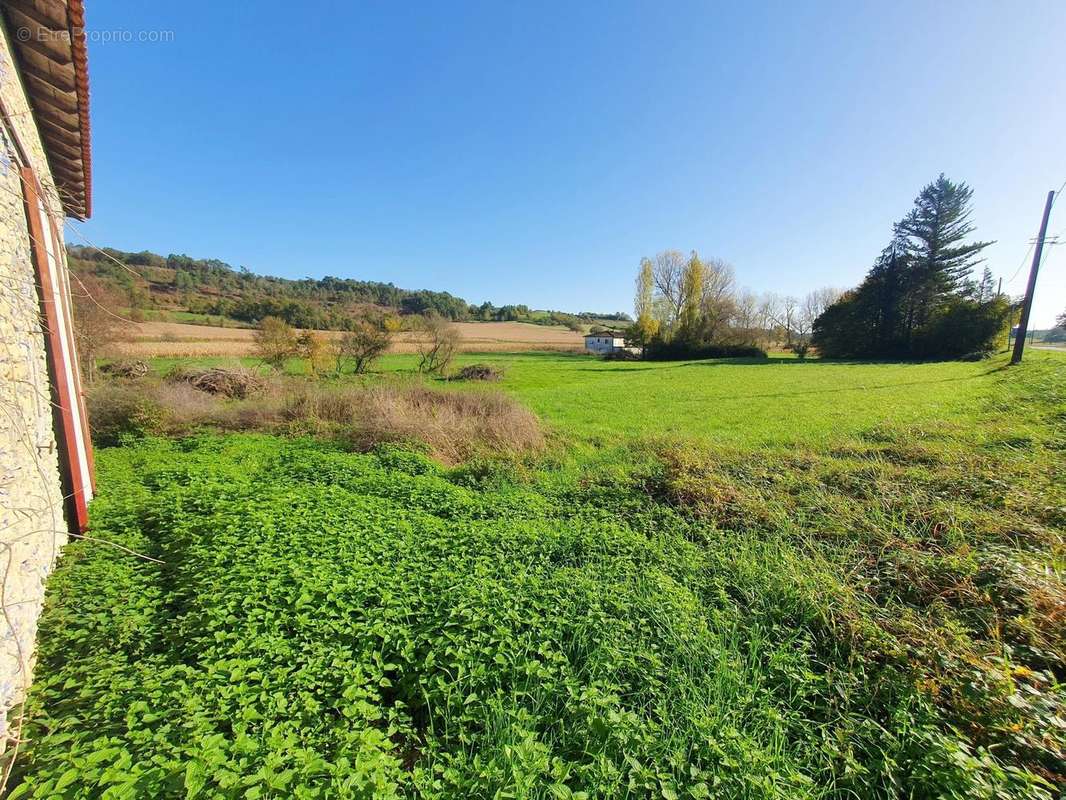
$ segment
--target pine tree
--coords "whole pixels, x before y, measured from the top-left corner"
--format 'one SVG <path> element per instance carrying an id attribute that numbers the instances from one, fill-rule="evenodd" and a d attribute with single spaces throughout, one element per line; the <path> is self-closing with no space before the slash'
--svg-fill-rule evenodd
<path id="1" fill-rule="evenodd" d="M 885 352 L 895 349 L 904 337 L 902 322 L 907 317 L 909 306 L 909 289 L 913 276 L 913 264 L 905 241 L 897 237 L 881 254 L 860 289 L 868 300 L 871 312 L 869 322 L 872 328 L 867 344 Z"/>
<path id="2" fill-rule="evenodd" d="M 986 269 L 979 284 L 971 278 L 972 269 L 981 262 L 980 252 L 992 242 L 964 242 L 975 229 L 970 222 L 972 191 L 965 183 L 955 184 L 941 175 L 921 191 L 910 214 L 894 226 L 894 241 L 883 251 L 861 285 L 820 316 L 815 325 L 815 343 L 824 354 L 834 356 L 908 358 L 950 357 L 982 351 L 990 346 L 1006 318 L 1007 303 L 994 295 L 992 273 Z"/>
<path id="3" fill-rule="evenodd" d="M 996 293 L 994 288 L 995 284 L 993 274 L 989 268 L 985 267 L 982 272 L 982 276 L 975 288 L 975 293 L 976 299 L 980 302 L 988 302 L 993 299 Z"/>
<path id="4" fill-rule="evenodd" d="M 897 240 L 904 244 L 911 259 L 909 285 L 909 301 L 905 329 L 908 341 L 916 329 L 925 325 L 934 309 L 950 295 L 963 289 L 974 267 L 983 260 L 979 256 L 982 250 L 993 242 L 963 242 L 975 229 L 970 220 L 973 191 L 966 183 L 953 183 L 942 174 L 935 181 L 927 185 L 916 198 L 914 207 L 906 217 L 893 227 Z"/>

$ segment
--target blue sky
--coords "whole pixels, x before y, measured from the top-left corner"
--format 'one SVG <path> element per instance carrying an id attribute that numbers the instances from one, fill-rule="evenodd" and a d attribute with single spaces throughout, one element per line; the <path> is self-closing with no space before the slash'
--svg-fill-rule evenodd
<path id="1" fill-rule="evenodd" d="M 670 247 L 727 259 L 750 289 L 800 294 L 819 285 L 852 286 L 859 281 L 922 186 L 942 172 L 975 188 L 975 219 L 993 271 L 1021 293 L 1029 264 L 1018 271 L 1048 192 L 1066 181 L 1066 2 L 1018 3 L 477 3 L 189 2 L 88 5 L 94 165 L 94 219 L 79 228 L 95 244 L 217 258 L 261 272 L 293 277 L 339 275 L 449 291 L 468 299 L 567 310 L 631 310 L 632 282 L 640 257 Z M 1034 320 L 1044 326 L 1066 307 L 1066 244 L 1047 251 Z M 1066 235 L 1066 203 L 1054 209 L 1050 230 Z M 170 42 L 138 42 L 139 31 L 169 31 Z M 132 31 L 135 41 L 108 41 L 110 31 Z"/>

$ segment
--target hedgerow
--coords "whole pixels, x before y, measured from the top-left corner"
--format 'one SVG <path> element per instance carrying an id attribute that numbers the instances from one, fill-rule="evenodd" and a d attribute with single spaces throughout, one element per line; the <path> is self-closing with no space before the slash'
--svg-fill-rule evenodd
<path id="1" fill-rule="evenodd" d="M 11 797 L 363 798 L 413 797 L 590 798 L 1051 797 L 1050 783 L 956 724 L 905 641 L 908 628 L 885 625 L 886 613 L 911 614 L 916 606 L 888 582 L 876 590 L 842 575 L 845 518 L 834 529 L 828 499 L 894 484 L 877 441 L 861 452 L 793 463 L 785 486 L 752 459 L 676 460 L 659 451 L 634 451 L 625 464 L 548 468 L 533 475 L 483 460 L 450 470 L 397 446 L 357 455 L 319 441 L 239 434 L 177 440 L 147 439 L 98 453 L 101 494 L 92 507 L 93 535 L 158 559 L 161 565 L 94 542 L 72 542 L 50 582 L 24 748 Z M 820 518 L 824 541 L 808 534 Z"/>

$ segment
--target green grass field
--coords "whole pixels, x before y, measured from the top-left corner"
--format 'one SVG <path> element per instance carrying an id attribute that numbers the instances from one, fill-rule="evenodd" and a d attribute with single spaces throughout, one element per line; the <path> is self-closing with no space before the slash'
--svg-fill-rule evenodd
<path id="1" fill-rule="evenodd" d="M 459 363 L 492 362 L 507 370 L 497 387 L 528 404 L 552 432 L 547 450 L 501 459 L 488 454 L 450 468 L 394 444 L 355 454 L 336 441 L 254 434 L 206 434 L 178 441 L 137 437 L 98 452 L 100 495 L 92 506 L 93 535 L 164 562 L 147 561 L 94 541 L 72 542 L 50 582 L 37 673 L 12 797 L 339 798 L 967 798 L 1052 800 L 1066 789 L 1066 482 L 1066 354 L 1032 350 L 1024 363 L 845 364 L 772 359 L 768 362 L 622 363 L 550 354 L 464 356 Z M 363 382 L 414 381 L 412 356 L 390 356 Z M 441 392 L 473 387 L 434 381 Z"/>
<path id="2" fill-rule="evenodd" d="M 993 390 L 1002 374 L 1006 356 L 975 363 L 956 362 L 876 364 L 800 361 L 783 355 L 763 361 L 641 362 L 609 362 L 590 356 L 552 353 L 488 354 L 461 354 L 455 366 L 486 362 L 504 368 L 504 380 L 494 385 L 518 397 L 551 426 L 569 437 L 601 443 L 634 437 L 669 436 L 752 445 L 784 445 L 792 443 L 817 443 L 877 426 L 961 421 L 970 415 L 977 399 Z M 414 375 L 417 355 L 389 355 L 377 363 L 370 379 Z M 158 358 L 151 363 L 161 374 L 178 364 L 220 365 L 234 361 L 222 358 L 189 360 Z M 1028 360 L 1038 364 L 1066 360 L 1066 354 L 1038 350 L 1029 352 Z M 286 366 L 289 374 L 306 374 L 306 364 L 295 359 Z M 244 366 L 255 366 L 255 359 L 241 359 Z"/>
<path id="3" fill-rule="evenodd" d="M 794 442 L 816 442 L 878 424 L 907 424 L 925 419 L 958 419 L 997 364 L 856 365 L 798 361 L 790 358 L 774 358 L 764 362 L 732 363 L 725 361 L 667 363 L 605 362 L 586 358 L 548 355 L 497 360 L 508 370 L 503 387 L 517 395 L 540 415 L 574 436 L 602 438 L 665 435 L 752 444 L 786 444 Z"/>

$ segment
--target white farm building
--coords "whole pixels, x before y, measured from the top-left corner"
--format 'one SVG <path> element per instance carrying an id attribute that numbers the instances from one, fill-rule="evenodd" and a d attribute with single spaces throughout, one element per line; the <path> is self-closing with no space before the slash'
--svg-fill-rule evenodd
<path id="1" fill-rule="evenodd" d="M 584 338 L 585 347 L 588 352 L 600 354 L 605 354 L 625 350 L 625 339 L 621 334 L 608 331 L 606 332 L 588 333 Z"/>

